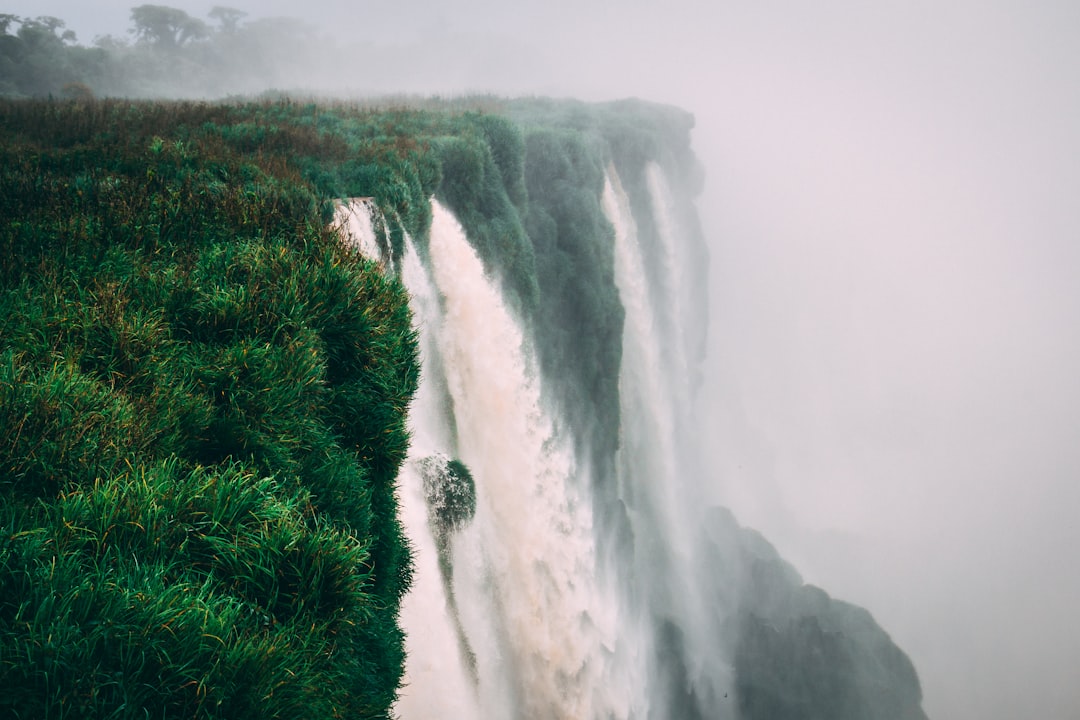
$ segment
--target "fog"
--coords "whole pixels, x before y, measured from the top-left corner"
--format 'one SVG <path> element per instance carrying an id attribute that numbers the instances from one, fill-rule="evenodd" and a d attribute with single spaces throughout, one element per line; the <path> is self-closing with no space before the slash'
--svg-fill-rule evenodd
<path id="1" fill-rule="evenodd" d="M 698 117 L 694 141 L 709 176 L 699 204 L 712 250 L 711 340 L 702 434 L 714 464 L 708 481 L 714 501 L 731 507 L 742 522 L 760 529 L 805 576 L 837 597 L 866 606 L 912 659 L 920 673 L 929 716 L 953 720 L 1080 717 L 1080 615 L 1080 378 L 1080 5 L 1062 1 L 849 2 L 626 0 L 418 3 L 403 7 L 360 2 L 229 2 L 255 16 L 298 16 L 333 40 L 341 56 L 308 76 L 312 85 L 375 93 L 539 93 L 605 99 L 633 95 L 682 105 Z M 7 2 L 7 13 L 63 17 L 84 43 L 104 34 L 125 35 L 131 2 Z M 211 3 L 168 3 L 204 18 Z"/>

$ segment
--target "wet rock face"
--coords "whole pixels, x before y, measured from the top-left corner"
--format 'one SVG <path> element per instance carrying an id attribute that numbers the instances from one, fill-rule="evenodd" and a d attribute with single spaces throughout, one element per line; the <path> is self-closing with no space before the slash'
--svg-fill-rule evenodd
<path id="1" fill-rule="evenodd" d="M 926 716 L 920 708 L 921 692 L 911 663 L 867 613 L 844 603 L 830 600 L 828 608 L 821 614 L 799 613 L 776 623 L 746 611 L 740 617 L 739 637 L 735 657 L 741 717 L 754 720 L 813 720 L 924 720 Z"/>
<path id="2" fill-rule="evenodd" d="M 716 579 L 715 595 L 729 611 L 724 640 L 732 655 L 739 716 L 743 720 L 926 720 L 919 681 L 913 663 L 865 609 L 830 597 L 824 590 L 807 584 L 758 532 L 740 527 L 728 510 L 715 509 L 710 520 L 711 555 Z"/>

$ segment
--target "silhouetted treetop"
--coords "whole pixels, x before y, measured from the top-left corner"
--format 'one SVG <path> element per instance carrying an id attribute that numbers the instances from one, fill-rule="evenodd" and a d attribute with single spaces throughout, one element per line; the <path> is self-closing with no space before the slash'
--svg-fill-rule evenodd
<path id="1" fill-rule="evenodd" d="M 208 14 L 209 17 L 216 20 L 219 24 L 219 31 L 226 33 L 235 33 L 241 20 L 248 15 L 246 12 L 234 8 L 221 6 L 215 6 Z"/>
<path id="2" fill-rule="evenodd" d="M 204 39 L 210 35 L 210 28 L 204 21 L 189 16 L 185 11 L 167 6 L 144 4 L 131 9 L 131 18 L 134 25 L 131 31 L 138 40 L 148 42 L 163 48 L 177 48 L 193 40 Z"/>

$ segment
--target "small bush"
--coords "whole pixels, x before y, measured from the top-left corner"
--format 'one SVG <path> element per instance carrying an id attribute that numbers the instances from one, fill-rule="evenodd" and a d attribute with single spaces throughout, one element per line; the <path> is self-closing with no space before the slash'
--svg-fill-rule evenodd
<path id="1" fill-rule="evenodd" d="M 469 523 L 476 514 L 476 489 L 474 480 L 468 468 L 459 460 L 450 458 L 441 454 L 436 454 L 417 461 L 422 478 L 427 502 L 429 521 L 439 537 L 443 537 Z"/>

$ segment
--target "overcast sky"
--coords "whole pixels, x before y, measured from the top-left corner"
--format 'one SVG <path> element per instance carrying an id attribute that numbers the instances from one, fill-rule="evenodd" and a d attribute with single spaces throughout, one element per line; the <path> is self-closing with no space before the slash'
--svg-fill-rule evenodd
<path id="1" fill-rule="evenodd" d="M 1080 716 L 1080 521 L 1080 118 L 1080 3 L 1048 0 L 821 1 L 469 0 L 455 4 L 239 0 L 227 4 L 260 15 L 300 17 L 356 49 L 357 66 L 340 69 L 348 87 L 447 93 L 476 89 L 607 98 L 634 95 L 678 103 L 698 115 L 695 143 L 710 175 L 700 206 L 713 250 L 708 445 L 716 449 L 713 496 L 767 535 L 806 577 L 837 596 L 867 606 L 917 664 L 929 714 L 939 720 L 1069 720 Z M 124 35 L 130 2 L 6 2 L 7 13 L 63 17 L 85 43 L 100 34 Z M 171 3 L 203 18 L 213 3 Z"/>

